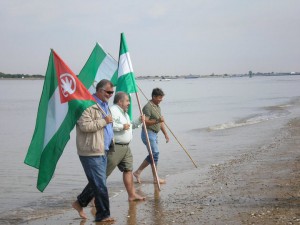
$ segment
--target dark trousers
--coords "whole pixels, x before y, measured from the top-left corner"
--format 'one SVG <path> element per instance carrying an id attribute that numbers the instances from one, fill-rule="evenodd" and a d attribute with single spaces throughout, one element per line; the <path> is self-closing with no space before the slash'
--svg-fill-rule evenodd
<path id="1" fill-rule="evenodd" d="M 96 220 L 99 221 L 108 217 L 110 217 L 109 200 L 108 192 L 106 184 L 106 173 L 107 159 L 105 155 L 103 156 L 79 156 L 81 162 L 87 178 L 89 182 L 82 192 L 77 198 L 78 202 L 82 207 L 86 207 L 93 197 L 95 197 L 96 216 Z"/>

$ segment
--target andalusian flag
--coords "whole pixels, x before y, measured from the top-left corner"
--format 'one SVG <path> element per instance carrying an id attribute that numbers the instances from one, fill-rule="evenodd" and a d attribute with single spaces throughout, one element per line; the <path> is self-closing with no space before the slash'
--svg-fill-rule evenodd
<path id="1" fill-rule="evenodd" d="M 137 88 L 134 74 L 130 57 L 124 33 L 121 33 L 121 37 L 119 54 L 118 73 L 118 79 L 116 91 L 122 91 L 128 93 L 130 97 L 130 93 L 137 93 Z M 132 105 L 131 96 L 130 99 L 130 106 L 128 110 L 128 114 L 129 114 L 131 121 L 132 119 Z"/>
<path id="2" fill-rule="evenodd" d="M 107 79 L 109 80 L 116 86 L 118 78 L 117 69 L 118 65 L 116 60 L 109 54 L 104 51 L 98 43 L 96 43 L 96 45 L 93 50 L 88 60 L 79 74 L 78 78 L 80 79 L 85 86 L 90 92 L 93 95 L 96 91 L 96 86 L 99 81 L 103 79 Z"/>
<path id="3" fill-rule="evenodd" d="M 56 165 L 63 152 L 65 146 L 70 138 L 70 133 L 79 118 L 82 114 L 84 110 L 94 104 L 95 102 L 92 96 L 75 75 L 56 53 L 54 50 L 51 50 L 42 93 L 39 105 L 34 133 L 24 162 L 28 165 L 39 169 L 37 184 L 37 189 L 42 192 L 49 183 L 54 173 Z"/>

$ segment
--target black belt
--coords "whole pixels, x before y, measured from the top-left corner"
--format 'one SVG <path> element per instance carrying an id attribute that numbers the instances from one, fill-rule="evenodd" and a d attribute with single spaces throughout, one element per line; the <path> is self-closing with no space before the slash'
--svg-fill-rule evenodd
<path id="1" fill-rule="evenodd" d="M 151 129 L 147 129 L 155 133 L 157 133 L 159 132 Z"/>
<path id="2" fill-rule="evenodd" d="M 115 143 L 116 145 L 127 146 L 130 144 L 128 143 L 124 144 L 120 143 Z"/>

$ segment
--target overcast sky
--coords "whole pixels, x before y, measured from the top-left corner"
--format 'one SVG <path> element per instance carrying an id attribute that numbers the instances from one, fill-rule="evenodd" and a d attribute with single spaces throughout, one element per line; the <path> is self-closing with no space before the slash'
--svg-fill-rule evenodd
<path id="1" fill-rule="evenodd" d="M 249 69 L 255 72 L 267 72 L 300 71 L 300 0 L 174 0 L 152 1 L 131 0 L 122 1 L 110 0 L 0 0 L 0 72 L 8 73 L 45 74 L 51 47 L 55 50 L 74 72 L 78 74 L 89 56 L 97 41 L 113 56 L 118 59 L 120 33 L 124 31 L 136 76 L 158 75 L 213 74 L 221 74 L 248 73 Z"/>

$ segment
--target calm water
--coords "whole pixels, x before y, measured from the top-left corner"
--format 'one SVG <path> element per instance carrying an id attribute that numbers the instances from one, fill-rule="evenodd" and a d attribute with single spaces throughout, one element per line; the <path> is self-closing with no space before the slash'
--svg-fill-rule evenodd
<path id="1" fill-rule="evenodd" d="M 136 81 L 147 97 L 149 97 L 153 88 L 158 87 L 162 88 L 166 95 L 161 105 L 167 123 L 178 139 L 189 152 L 200 169 L 215 163 L 219 163 L 254 146 L 255 144 L 267 142 L 272 135 L 273 130 L 282 126 L 287 119 L 299 112 L 300 82 L 300 76 L 284 76 L 280 77 L 226 78 L 183 79 L 168 81 Z M 12 215 L 16 215 L 20 222 L 39 216 L 50 208 L 60 210 L 69 208 L 69 204 L 86 184 L 86 179 L 76 152 L 74 131 L 57 166 L 55 175 L 43 194 L 36 189 L 37 170 L 28 166 L 23 163 L 33 133 L 39 100 L 43 84 L 42 80 L 0 80 L 0 138 L 1 142 L 0 187 L 0 221 L 9 221 Z M 181 173 L 181 171 L 194 169 L 194 166 L 171 134 L 171 142 L 166 145 L 162 134 L 159 135 L 160 141 L 161 157 L 159 163 L 159 175 L 164 176 Z M 135 168 L 141 163 L 147 152 L 140 139 L 140 130 L 135 130 L 132 145 Z M 108 184 L 111 196 L 117 195 L 119 191 L 124 189 L 121 178 L 121 173 L 116 170 L 108 180 Z M 151 180 L 151 174 L 150 169 L 144 174 L 143 178 Z M 139 93 L 141 104 L 145 105 L 146 101 L 143 95 Z M 137 104 L 134 103 L 135 114 L 138 114 Z M 37 211 L 37 214 L 27 212 L 31 211 Z"/>

